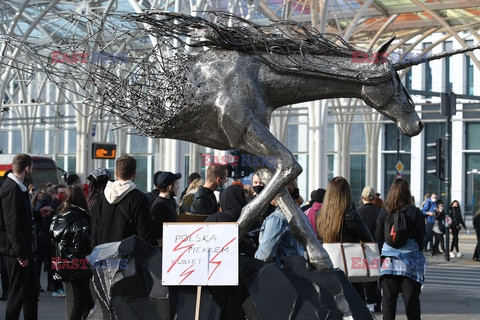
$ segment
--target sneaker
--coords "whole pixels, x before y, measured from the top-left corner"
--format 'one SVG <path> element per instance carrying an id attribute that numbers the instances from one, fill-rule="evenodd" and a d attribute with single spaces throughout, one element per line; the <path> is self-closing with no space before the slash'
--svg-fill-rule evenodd
<path id="1" fill-rule="evenodd" d="M 454 252 L 450 252 L 450 258 L 455 258 L 456 257 Z"/>
<path id="2" fill-rule="evenodd" d="M 375 311 L 375 304 L 367 304 L 367 307 L 371 313 L 374 313 Z"/>
<path id="3" fill-rule="evenodd" d="M 457 252 L 457 257 L 459 258 L 463 256 L 464 255 L 460 252 Z"/>
<path id="4" fill-rule="evenodd" d="M 64 298 L 65 297 L 65 293 L 63 289 L 59 289 L 57 290 L 52 293 L 52 297 Z"/>

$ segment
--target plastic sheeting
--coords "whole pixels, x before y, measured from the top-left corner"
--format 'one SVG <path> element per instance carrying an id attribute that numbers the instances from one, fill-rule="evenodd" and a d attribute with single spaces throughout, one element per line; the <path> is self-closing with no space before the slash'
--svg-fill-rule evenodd
<path id="1" fill-rule="evenodd" d="M 301 257 L 295 257 L 285 260 L 283 269 L 279 269 L 273 264 L 266 264 L 250 257 L 241 257 L 239 267 L 240 287 L 204 287 L 202 291 L 200 310 L 200 319 L 238 319 L 238 314 L 231 311 L 242 310 L 247 319 L 372 319 L 372 316 L 341 270 L 319 271 L 309 268 L 308 263 Z M 140 319 L 144 320 L 155 319 L 194 319 L 197 288 L 192 286 L 177 286 L 167 287 L 161 285 L 161 247 L 153 247 L 137 237 L 131 237 L 120 242 L 104 244 L 96 247 L 88 257 L 94 269 L 95 306 L 88 318 L 93 320 L 114 319 L 124 320 Z"/>

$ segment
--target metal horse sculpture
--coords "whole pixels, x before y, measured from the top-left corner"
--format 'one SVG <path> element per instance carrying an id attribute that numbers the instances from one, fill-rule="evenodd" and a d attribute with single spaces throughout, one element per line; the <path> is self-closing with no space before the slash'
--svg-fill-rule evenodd
<path id="1" fill-rule="evenodd" d="M 257 198 L 244 207 L 239 222 L 241 236 L 275 197 L 290 224 L 293 234 L 306 248 L 310 263 L 318 269 L 329 269 L 333 266 L 328 255 L 312 232 L 304 215 L 289 195 L 285 187 L 302 172 L 302 168 L 288 149 L 272 135 L 268 128 L 272 112 L 283 106 L 308 101 L 340 97 L 358 98 L 396 123 L 401 132 L 408 136 L 414 136 L 421 132 L 423 126 L 415 110 L 412 100 L 402 84 L 392 64 L 387 60 L 377 63 L 352 63 L 352 48 L 338 37 L 331 35 L 336 42 L 329 41 L 315 30 L 287 21 L 261 26 L 231 15 L 216 13 L 217 22 L 213 23 L 205 19 L 175 13 L 150 12 L 127 16 L 127 20 L 133 21 L 145 38 L 149 36 L 160 41 L 150 54 L 136 56 L 140 60 L 131 71 L 117 66 L 115 70 L 105 68 L 90 72 L 89 79 L 96 91 L 89 96 L 93 104 L 115 114 L 138 129 L 140 133 L 153 137 L 180 139 L 216 149 L 239 149 L 247 153 L 277 160 L 267 167 L 255 168 L 266 187 Z M 174 56 L 166 57 L 166 49 L 177 43 Z M 377 50 L 381 58 L 386 51 L 390 41 Z"/>
<path id="2" fill-rule="evenodd" d="M 383 63 L 352 63 L 352 49 L 343 41 L 342 46 L 336 45 L 311 29 L 285 22 L 263 27 L 230 15 L 221 15 L 242 25 L 214 24 L 201 18 L 169 13 L 151 13 L 130 17 L 136 21 L 146 23 L 149 33 L 158 37 L 170 36 L 193 47 L 204 46 L 210 48 L 196 55 L 189 55 L 177 66 L 176 71 L 182 73 L 182 83 L 171 84 L 182 91 L 176 92 L 183 100 L 176 100 L 177 106 L 166 103 L 151 105 L 150 115 L 155 118 L 146 120 L 139 110 L 135 117 L 127 116 L 126 120 L 149 136 L 184 140 L 217 149 L 239 149 L 247 153 L 278 160 L 268 168 L 255 168 L 266 187 L 258 197 L 243 209 L 239 222 L 241 236 L 275 197 L 290 224 L 293 234 L 306 248 L 310 263 L 318 269 L 332 268 L 332 264 L 326 252 L 313 234 L 303 213 L 288 194 L 285 187 L 302 172 L 302 168 L 288 149 L 272 135 L 268 128 L 271 114 L 276 109 L 286 105 L 329 98 L 342 97 L 360 98 L 368 105 L 395 122 L 403 134 L 413 136 L 421 132 L 423 125 L 415 111 L 414 105 L 392 65 L 388 60 Z M 103 98 L 121 114 L 133 101 L 118 101 L 118 96 L 112 95 L 110 100 L 105 94 Z M 172 116 L 161 119 L 154 115 L 156 109 L 163 115 L 162 106 L 176 109 Z M 202 36 L 202 41 L 188 43 L 186 37 Z M 383 57 L 390 42 L 380 48 L 378 54 Z M 172 93 L 156 92 L 158 96 Z M 281 30 L 283 34 L 269 32 Z M 109 92 L 119 92 L 110 87 Z"/>

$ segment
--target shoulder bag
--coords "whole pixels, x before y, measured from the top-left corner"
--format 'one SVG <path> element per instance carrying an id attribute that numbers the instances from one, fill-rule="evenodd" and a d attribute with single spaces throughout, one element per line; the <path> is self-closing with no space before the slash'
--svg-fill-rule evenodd
<path id="1" fill-rule="evenodd" d="M 323 246 L 329 255 L 335 268 L 339 268 L 343 271 L 350 282 L 372 282 L 378 280 L 381 275 L 381 263 L 379 251 L 377 243 L 373 242 L 363 242 L 351 243 L 343 242 L 343 223 L 342 223 L 339 243 L 323 243 Z"/>

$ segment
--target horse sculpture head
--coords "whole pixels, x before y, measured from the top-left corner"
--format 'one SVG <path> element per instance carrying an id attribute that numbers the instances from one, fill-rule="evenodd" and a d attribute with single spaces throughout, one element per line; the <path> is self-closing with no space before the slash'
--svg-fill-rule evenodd
<path id="1" fill-rule="evenodd" d="M 403 85 L 397 73 L 391 64 L 387 59 L 381 59 L 386 56 L 386 50 L 394 38 L 393 38 L 381 46 L 379 50 L 371 56 L 378 57 L 379 63 L 386 64 L 388 69 L 384 81 L 372 84 L 364 84 L 361 91 L 361 97 L 364 102 L 388 118 L 395 122 L 400 131 L 404 134 L 410 137 L 414 136 L 420 133 L 424 126 L 415 110 L 415 106 L 409 94 Z"/>

